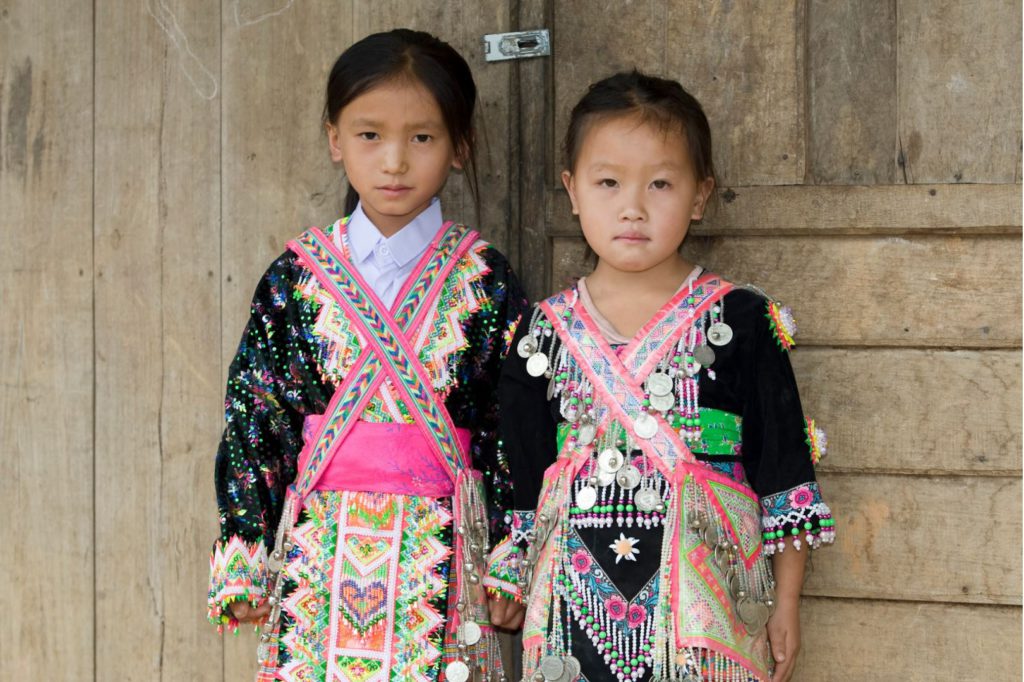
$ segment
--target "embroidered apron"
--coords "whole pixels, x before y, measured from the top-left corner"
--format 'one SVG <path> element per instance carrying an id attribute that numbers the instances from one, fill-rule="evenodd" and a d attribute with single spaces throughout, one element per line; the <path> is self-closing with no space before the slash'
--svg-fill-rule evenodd
<path id="1" fill-rule="evenodd" d="M 644 406 L 644 382 L 661 360 L 700 317 L 733 287 L 714 275 L 705 275 L 680 294 L 645 326 L 619 356 L 609 346 L 572 289 L 539 304 L 565 350 L 593 388 L 597 438 L 585 446 L 567 438 L 555 463 L 547 469 L 538 507 L 536 538 L 528 562 L 534 568 L 524 632 L 524 672 L 528 676 L 543 668 L 544 659 L 560 654 L 552 645 L 550 628 L 562 615 L 555 579 L 565 542 L 573 482 L 594 454 L 594 444 L 613 423 L 620 424 L 670 485 L 664 529 L 657 612 L 653 615 L 655 636 L 650 665 L 653 680 L 681 673 L 684 668 L 711 671 L 704 680 L 768 678 L 768 649 L 764 628 L 771 599 L 771 576 L 760 547 L 760 513 L 757 495 L 749 488 L 709 468 L 694 457 L 686 443 L 658 411 Z"/>
<path id="2" fill-rule="evenodd" d="M 454 266 L 478 238 L 478 233 L 448 222 L 441 230 L 424 259 L 408 279 L 393 312 L 387 309 L 350 262 L 321 230 L 313 227 L 288 245 L 338 304 L 362 341 L 360 352 L 331 399 L 324 414 L 308 418 L 305 428 L 309 436 L 300 457 L 296 483 L 289 487 L 269 567 L 275 575 L 271 615 L 261 637 L 259 680 L 275 679 L 280 648 L 280 620 L 283 562 L 292 545 L 291 533 L 306 498 L 314 489 L 379 490 L 399 494 L 452 496 L 454 562 L 449 581 L 449 606 L 442 661 L 449 680 L 466 679 L 475 667 L 486 675 L 500 674 L 500 659 L 490 660 L 497 644 L 488 624 L 486 594 L 481 582 L 488 544 L 484 497 L 479 473 L 471 468 L 468 431 L 456 429 L 443 403 L 438 397 L 411 341 L 428 319 Z M 378 485 L 368 485 L 381 470 L 379 463 L 355 461 L 382 438 L 398 446 L 400 460 L 433 480 L 419 482 L 409 473 L 406 480 L 378 481 Z M 410 410 L 414 424 L 369 424 L 358 419 L 386 380 Z M 363 670 L 366 679 L 388 679 L 392 668 L 401 670 L 404 662 L 393 660 L 388 648 L 390 637 L 382 638 L 377 648 L 369 635 L 360 642 L 380 658 L 380 669 Z M 386 607 L 373 614 L 379 631 L 392 632 L 396 620 L 410 617 Z M 330 647 L 336 642 L 335 619 L 331 618 Z M 334 593 L 329 608 L 338 610 Z M 422 460 L 427 452 L 434 462 Z M 341 677 L 354 673 L 334 672 Z M 345 227 L 341 220 L 334 229 Z"/>

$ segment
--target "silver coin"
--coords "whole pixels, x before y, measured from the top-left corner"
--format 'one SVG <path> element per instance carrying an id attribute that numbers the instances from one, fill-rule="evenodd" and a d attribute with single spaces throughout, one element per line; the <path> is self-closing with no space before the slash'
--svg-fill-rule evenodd
<path id="1" fill-rule="evenodd" d="M 613 473 L 617 472 L 624 464 L 624 458 L 621 452 L 614 448 L 608 448 L 600 452 L 597 460 L 599 468 L 604 472 Z"/>
<path id="2" fill-rule="evenodd" d="M 703 531 L 702 536 L 704 541 L 709 547 L 713 547 L 717 546 L 721 537 L 717 529 L 713 526 L 709 525 Z"/>
<path id="3" fill-rule="evenodd" d="M 462 626 L 462 634 L 463 640 L 467 645 L 472 646 L 478 643 L 482 636 L 482 631 L 479 625 L 473 621 L 467 621 Z"/>
<path id="4" fill-rule="evenodd" d="M 770 615 L 769 610 L 765 605 L 749 598 L 740 598 L 736 604 L 736 612 L 738 617 L 744 624 L 749 634 L 755 634 L 761 631 L 766 625 Z"/>
<path id="5" fill-rule="evenodd" d="M 634 495 L 634 501 L 638 509 L 642 512 L 648 513 L 654 510 L 662 500 L 657 491 L 649 487 L 643 487 Z"/>
<path id="6" fill-rule="evenodd" d="M 666 395 L 651 395 L 650 400 L 650 406 L 655 409 L 662 412 L 666 412 L 671 409 L 675 404 L 675 397 L 670 393 Z"/>
<path id="7" fill-rule="evenodd" d="M 649 376 L 646 383 L 647 389 L 652 396 L 664 396 L 670 394 L 672 389 L 672 381 L 668 374 L 661 372 L 655 372 Z"/>
<path id="8" fill-rule="evenodd" d="M 634 421 L 634 432 L 637 437 L 645 440 L 649 440 L 657 434 L 658 428 L 658 423 L 655 417 L 648 413 L 644 412 L 639 415 Z"/>
<path id="9" fill-rule="evenodd" d="M 596 437 L 597 430 L 594 424 L 590 423 L 584 423 L 580 428 L 577 435 L 577 443 L 582 446 L 590 445 Z"/>
<path id="10" fill-rule="evenodd" d="M 641 483 L 642 476 L 638 468 L 630 464 L 620 469 L 616 475 L 616 480 L 620 487 L 628 490 L 636 488 Z"/>
<path id="11" fill-rule="evenodd" d="M 714 363 L 715 359 L 715 353 L 708 345 L 702 345 L 696 347 L 693 352 L 693 356 L 695 361 L 704 367 L 708 367 Z"/>
<path id="12" fill-rule="evenodd" d="M 708 340 L 713 344 L 719 346 L 723 346 L 729 343 L 733 337 L 733 332 L 730 326 L 722 321 L 711 325 L 707 333 Z"/>
<path id="13" fill-rule="evenodd" d="M 568 422 L 575 422 L 579 415 L 579 404 L 573 405 L 570 400 L 566 399 L 563 393 L 563 400 L 560 409 L 560 413 Z"/>
<path id="14" fill-rule="evenodd" d="M 565 657 L 564 661 L 566 670 L 567 678 L 570 682 L 575 682 L 579 677 L 581 673 L 581 665 L 578 659 L 571 655 Z"/>
<path id="15" fill-rule="evenodd" d="M 521 358 L 526 359 L 538 350 L 537 343 L 531 335 L 526 335 L 517 343 L 517 352 Z"/>
<path id="16" fill-rule="evenodd" d="M 599 467 L 597 474 L 597 484 L 601 487 L 605 487 L 612 484 L 615 480 L 615 473 L 602 470 Z"/>
<path id="17" fill-rule="evenodd" d="M 580 509 L 587 510 L 591 509 L 596 504 L 597 498 L 597 490 L 593 487 L 589 485 L 585 485 L 577 492 L 576 499 L 576 504 Z"/>
<path id="18" fill-rule="evenodd" d="M 540 352 L 536 352 L 530 356 L 526 364 L 527 373 L 534 377 L 540 377 L 547 371 L 549 363 L 546 355 Z"/>
<path id="19" fill-rule="evenodd" d="M 447 665 L 445 671 L 446 677 L 449 682 L 465 682 L 469 679 L 470 673 L 468 666 L 464 662 L 456 660 Z"/>
<path id="20" fill-rule="evenodd" d="M 563 660 L 557 656 L 545 656 L 540 663 L 539 669 L 545 680 L 558 680 L 563 674 L 565 667 Z"/>
<path id="21" fill-rule="evenodd" d="M 550 401 L 554 396 L 556 388 L 556 384 L 554 376 L 552 376 L 547 386 L 546 395 L 546 399 Z"/>

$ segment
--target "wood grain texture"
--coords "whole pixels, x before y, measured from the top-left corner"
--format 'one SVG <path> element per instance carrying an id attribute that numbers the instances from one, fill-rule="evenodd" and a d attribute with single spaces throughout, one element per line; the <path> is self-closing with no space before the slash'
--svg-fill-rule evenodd
<path id="1" fill-rule="evenodd" d="M 893 183 L 896 179 L 897 136 L 896 131 L 896 0 L 862 3 L 836 3 L 825 0 L 810 0 L 808 4 L 807 48 L 808 128 L 808 183 L 869 185 Z"/>
<path id="2" fill-rule="evenodd" d="M 1021 482 L 1019 477 L 921 477 L 839 474 L 825 473 L 820 476 L 823 493 L 836 518 L 837 538 L 835 546 L 814 554 L 814 568 L 805 584 L 805 594 L 834 597 L 1015 605 L 1021 605 Z"/>
<path id="3" fill-rule="evenodd" d="M 97 390 L 96 662 L 103 678 L 144 681 L 163 679 L 220 680 L 220 645 L 203 612 L 209 575 L 209 549 L 215 533 L 216 511 L 210 483 L 220 413 L 219 194 L 219 92 L 220 8 L 167 0 L 126 6 L 115 2 L 98 3 L 96 21 L 96 298 Z"/>
<path id="4" fill-rule="evenodd" d="M 403 27 L 429 32 L 447 42 L 462 55 L 471 68 L 478 91 L 477 109 L 475 117 L 480 198 L 480 219 L 479 224 L 467 177 L 461 173 L 451 174 L 442 196 L 445 216 L 477 227 L 484 237 L 504 252 L 510 245 L 510 195 L 513 178 L 511 174 L 509 115 L 512 104 L 509 97 L 513 65 L 509 62 L 487 63 L 483 56 L 483 34 L 511 31 L 512 14 L 508 0 L 479 3 L 447 2 L 436 0 L 411 3 L 406 0 L 354 0 L 353 5 L 353 41 L 371 33 Z"/>
<path id="5" fill-rule="evenodd" d="M 766 238 L 692 237 L 683 244 L 684 255 L 735 282 L 753 282 L 778 300 L 793 306 L 801 326 L 800 337 L 804 346 L 912 346 L 966 348 L 1018 348 L 1021 340 L 1020 321 L 1021 241 L 1011 237 L 972 238 L 946 237 L 847 237 L 832 240 L 807 237 Z M 553 240 L 553 285 L 560 289 L 591 269 L 583 239 L 557 238 Z"/>
<path id="6" fill-rule="evenodd" d="M 802 626 L 802 647 L 793 682 L 875 682 L 879 680 L 899 680 L 903 682 L 958 682 L 962 680 L 1019 680 L 1021 665 L 1021 609 L 1012 607 L 987 607 L 946 604 L 900 603 L 880 601 L 804 598 L 801 606 Z M 906 580 L 908 576 L 895 576 L 894 580 Z"/>
<path id="7" fill-rule="evenodd" d="M 699 224 L 691 224 L 691 235 L 781 236 L 888 235 L 927 234 L 985 235 L 1021 233 L 1021 186 L 1017 184 L 994 184 L 990 185 L 925 185 L 726 187 L 719 191 L 717 207 Z M 555 192 L 551 231 L 554 236 L 577 236 L 581 234 L 577 219 L 572 215 L 567 193 Z"/>
<path id="8" fill-rule="evenodd" d="M 553 97 L 554 115 L 553 146 L 548 153 L 553 161 L 549 183 L 554 187 L 561 187 L 559 176 L 564 166 L 562 146 L 572 108 L 586 92 L 589 85 L 616 72 L 637 69 L 651 74 L 666 75 L 668 3 L 664 0 L 640 0 L 636 2 L 622 2 L 618 0 L 562 0 L 553 3 L 552 34 Z"/>
<path id="9" fill-rule="evenodd" d="M 342 170 L 331 163 L 321 119 L 327 77 L 336 58 L 353 41 L 353 2 L 315 3 L 222 1 L 223 124 L 221 137 L 222 159 L 222 342 L 221 385 L 247 319 L 252 293 L 269 264 L 284 252 L 286 242 L 311 225 L 327 224 L 341 215 L 345 189 Z M 251 679 L 256 669 L 256 637 L 249 629 L 236 637 L 225 637 L 224 679 L 229 680 Z"/>
<path id="10" fill-rule="evenodd" d="M 662 39 L 660 33 L 651 41 L 664 47 L 666 74 L 679 80 L 702 104 L 711 124 L 715 161 L 720 183 L 724 185 L 767 185 L 803 183 L 805 172 L 804 53 L 805 1 L 778 3 L 769 11 L 754 0 L 727 2 L 701 0 L 683 3 L 668 3 L 667 32 Z M 636 36 L 641 40 L 652 40 L 646 36 Z"/>
<path id="11" fill-rule="evenodd" d="M 27 0 L 0 1 L 0 318 L 0 494 L 6 515 L 0 531 L 4 556 L 3 585 L 0 597 L 0 680 L 71 680 L 91 676 L 94 664 L 93 434 L 94 381 L 92 223 L 93 197 L 92 187 L 93 63 L 80 57 L 93 51 L 92 3 Z"/>
<path id="12" fill-rule="evenodd" d="M 965 4 L 954 0 L 900 0 L 898 16 L 898 55 L 899 137 L 907 183 L 1017 182 L 1021 150 L 1021 4 L 1012 0 L 987 0 Z"/>
<path id="13" fill-rule="evenodd" d="M 824 471 L 895 473 L 919 475 L 1021 475 L 1021 353 L 1017 350 L 957 351 L 902 349 L 855 349 L 797 348 L 790 353 L 805 413 L 826 430 L 832 455 L 824 457 L 819 468 Z"/>

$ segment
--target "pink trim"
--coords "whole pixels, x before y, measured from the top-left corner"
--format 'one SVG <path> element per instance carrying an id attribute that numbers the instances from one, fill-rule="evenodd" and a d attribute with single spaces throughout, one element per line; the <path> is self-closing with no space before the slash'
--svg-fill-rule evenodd
<path id="1" fill-rule="evenodd" d="M 343 443 L 338 441 L 328 457 L 327 464 L 314 489 L 373 492 L 432 497 L 451 497 L 454 492 L 454 485 L 447 473 L 439 464 L 421 430 L 413 424 L 387 423 L 374 423 L 357 420 Z M 456 429 L 456 435 L 462 447 L 468 450 L 471 434 L 469 429 Z M 311 415 L 306 421 L 319 421 L 323 415 Z"/>
<path id="2" fill-rule="evenodd" d="M 432 387 L 430 379 L 415 350 L 386 307 L 355 267 L 351 267 L 349 274 L 362 292 L 378 312 L 398 346 L 408 359 L 413 370 L 425 387 Z M 416 315 L 410 322 L 409 329 L 413 329 L 433 306 L 443 284 L 460 258 L 476 241 L 477 233 L 470 231 L 464 237 L 459 246 L 450 256 L 431 284 L 422 301 Z M 334 281 L 320 282 L 328 287 L 336 299 L 349 313 L 349 320 L 359 326 L 369 344 L 381 353 L 379 340 L 375 332 L 364 325 L 348 300 L 338 289 Z M 455 427 L 445 405 L 436 399 L 436 395 L 431 389 L 429 393 L 435 397 L 435 404 L 448 432 L 454 435 Z M 318 238 L 324 247 L 337 258 L 342 259 L 332 240 L 328 239 L 318 227 L 310 229 Z M 453 444 L 463 467 L 469 464 L 466 450 L 458 450 L 458 440 L 453 438 Z M 412 400 L 405 386 L 393 376 L 389 376 L 396 389 L 406 394 L 406 399 Z M 417 425 L 424 429 L 429 428 L 418 420 Z M 437 456 L 444 460 L 443 452 L 436 452 Z M 432 249 L 429 253 L 432 258 L 436 251 Z M 321 271 L 318 265 L 314 272 Z M 387 364 L 382 362 L 387 373 Z"/>

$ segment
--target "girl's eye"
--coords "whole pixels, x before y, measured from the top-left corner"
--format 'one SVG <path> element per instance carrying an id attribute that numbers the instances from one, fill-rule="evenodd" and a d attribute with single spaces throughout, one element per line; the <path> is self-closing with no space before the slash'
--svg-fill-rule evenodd
<path id="1" fill-rule="evenodd" d="M 656 189 L 668 189 L 672 185 L 666 180 L 655 180 L 650 184 Z"/>
<path id="2" fill-rule="evenodd" d="M 361 132 L 357 136 L 364 140 L 371 141 L 379 139 L 378 133 L 374 132 Z"/>
<path id="3" fill-rule="evenodd" d="M 418 134 L 413 137 L 415 142 L 420 143 L 424 143 L 429 142 L 432 138 L 432 136 L 428 134 Z"/>
<path id="4" fill-rule="evenodd" d="M 599 186 L 611 188 L 617 187 L 618 185 L 617 180 L 610 178 L 605 178 L 598 182 Z"/>

